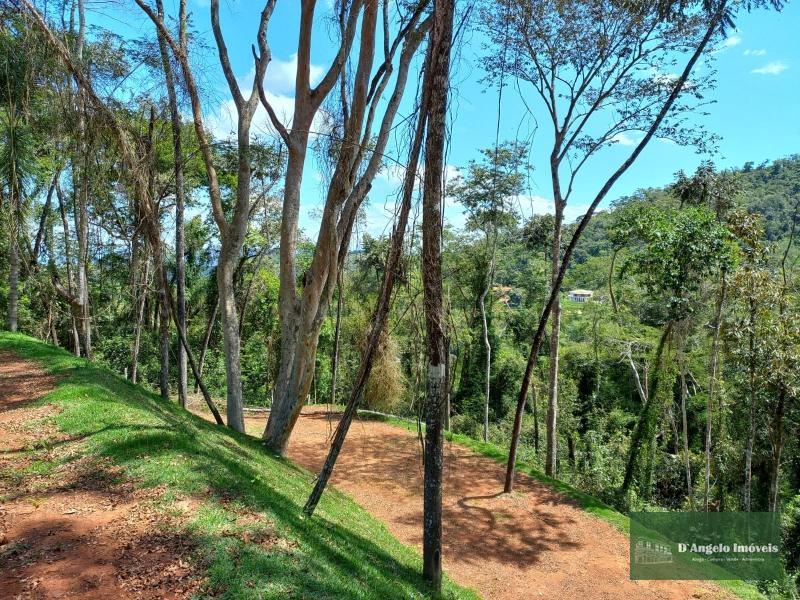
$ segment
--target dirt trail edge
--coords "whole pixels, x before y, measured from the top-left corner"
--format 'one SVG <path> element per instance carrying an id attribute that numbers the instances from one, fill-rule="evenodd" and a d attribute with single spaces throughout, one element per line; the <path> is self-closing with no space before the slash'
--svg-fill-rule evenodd
<path id="1" fill-rule="evenodd" d="M 487 600 L 514 599 L 640 599 L 734 598 L 714 585 L 701 582 L 683 581 L 629 581 L 629 539 L 609 524 L 584 512 L 566 497 L 527 476 L 519 474 L 514 494 L 502 494 L 504 466 L 454 443 L 446 443 L 444 505 L 444 569 L 457 583 L 474 588 Z M 393 535 L 405 543 L 421 549 L 422 471 L 419 441 L 414 433 L 379 421 L 355 421 L 337 464 L 332 483 L 352 497 L 386 525 Z M 288 457 L 316 473 L 327 455 L 329 434 L 337 422 L 318 407 L 306 407 L 288 446 Z M 249 417 L 248 430 L 261 431 L 264 418 Z"/>
<path id="2" fill-rule="evenodd" d="M 124 479 L 117 469 L 97 458 L 76 453 L 80 440 L 70 439 L 53 426 L 49 418 L 58 411 L 53 405 L 31 406 L 32 402 L 52 391 L 57 382 L 35 363 L 24 361 L 5 351 L 0 351 L 0 598 L 17 600 L 63 598 L 93 600 L 101 598 L 128 599 L 186 599 L 199 589 L 200 579 L 190 566 L 191 541 L 158 526 L 164 521 L 151 504 L 160 492 L 156 489 L 140 490 Z"/>

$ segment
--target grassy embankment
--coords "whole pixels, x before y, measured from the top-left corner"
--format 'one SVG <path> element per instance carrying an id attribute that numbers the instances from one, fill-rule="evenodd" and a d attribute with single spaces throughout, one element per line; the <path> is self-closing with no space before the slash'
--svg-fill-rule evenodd
<path id="1" fill-rule="evenodd" d="M 38 402 L 56 405 L 62 410 L 48 418 L 71 439 L 61 462 L 76 460 L 87 455 L 122 467 L 124 475 L 142 487 L 165 489 L 157 506 L 166 512 L 180 499 L 195 499 L 200 505 L 183 526 L 197 545 L 196 558 L 208 574 L 204 594 L 225 598 L 428 598 L 431 592 L 420 575 L 421 558 L 417 552 L 394 539 L 387 529 L 346 496 L 330 488 L 322 500 L 313 519 L 304 519 L 300 510 L 312 486 L 312 475 L 289 461 L 270 456 L 255 439 L 212 424 L 95 365 L 26 336 L 0 333 L 0 348 L 43 365 L 48 372 L 58 377 L 57 388 Z M 476 594 L 448 582 L 444 586 L 445 598 L 477 598 Z M 39 459 L 28 466 L 42 476 L 60 465 Z M 262 539 L 265 528 L 276 542 L 265 546 L 249 540 Z M 239 515 L 258 516 L 240 524 Z M 41 446 L 29 450 L 34 460 Z M 11 477 L 21 474 L 3 473 Z"/>

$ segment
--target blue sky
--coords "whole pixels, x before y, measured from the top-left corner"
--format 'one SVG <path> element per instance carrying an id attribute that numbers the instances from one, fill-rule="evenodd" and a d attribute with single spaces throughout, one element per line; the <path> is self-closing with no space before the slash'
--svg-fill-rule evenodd
<path id="1" fill-rule="evenodd" d="M 722 167 L 736 167 L 750 160 L 756 163 L 800 152 L 800 47 L 797 36 L 800 6 L 790 3 L 781 14 L 762 10 L 741 14 L 723 49 L 716 54 L 717 87 L 709 97 L 715 103 L 706 109 L 711 115 L 691 118 L 722 138 L 717 156 L 708 157 L 663 141 L 653 141 L 609 195 L 609 200 L 631 193 L 640 188 L 667 184 L 678 169 L 693 170 L 703 158 L 711 158 Z M 480 55 L 483 51 L 480 34 L 466 34 L 455 71 L 450 150 L 447 161 L 452 172 L 477 156 L 478 150 L 494 144 L 498 93 L 481 83 Z M 266 88 L 279 113 L 291 111 L 299 5 L 295 0 L 279 0 L 268 34 L 274 58 L 268 70 Z M 205 68 L 201 76 L 207 95 L 204 109 L 212 129 L 221 135 L 231 131 L 229 95 L 216 59 L 208 14 L 208 0 L 189 0 L 193 25 L 210 49 L 202 58 Z M 237 76 L 246 83 L 253 66 L 250 45 L 254 41 L 260 2 L 253 0 L 221 0 L 221 21 Z M 607 175 L 633 148 L 624 140 L 595 157 L 577 183 L 567 218 L 579 216 Z M 548 176 L 542 159 L 550 142 L 545 126 L 531 140 L 533 172 L 527 196 L 521 207 L 525 213 L 549 210 Z M 374 234 L 388 229 L 399 177 L 389 170 L 377 179 L 370 196 L 367 229 Z M 503 97 L 500 139 L 506 140 L 531 136 L 531 119 L 525 116 L 524 106 L 516 89 L 507 88 Z M 151 35 L 152 27 L 134 6 L 122 13 L 106 10 L 91 17 L 93 22 L 131 36 Z M 317 233 L 313 214 L 323 196 L 313 159 L 309 161 L 304 178 L 301 226 L 313 237 Z M 312 76 L 321 76 L 334 53 L 330 32 L 323 18 L 329 2 L 319 0 L 319 21 L 312 49 Z M 447 206 L 446 219 L 456 227 L 464 222 L 458 205 Z M 268 131 L 264 111 L 257 117 L 255 130 Z M 176 0 L 165 0 L 167 11 L 173 13 Z M 412 81 L 406 94 L 409 99 L 415 92 Z"/>

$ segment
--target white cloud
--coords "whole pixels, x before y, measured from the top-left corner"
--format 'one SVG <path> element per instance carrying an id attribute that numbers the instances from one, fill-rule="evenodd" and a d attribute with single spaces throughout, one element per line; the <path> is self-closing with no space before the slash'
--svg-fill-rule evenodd
<path id="1" fill-rule="evenodd" d="M 734 35 L 727 38 L 721 45 L 721 49 L 726 49 L 738 45 L 742 42 L 742 38 L 738 35 Z"/>
<path id="2" fill-rule="evenodd" d="M 273 92 L 277 94 L 293 94 L 295 89 L 295 85 L 297 69 L 297 54 L 293 53 L 287 62 L 280 59 L 273 58 L 267 68 L 265 79 L 265 89 Z M 319 82 L 325 72 L 322 66 L 312 64 L 310 67 L 310 77 L 312 86 Z M 250 75 L 250 81 L 252 81 L 252 75 Z"/>
<path id="3" fill-rule="evenodd" d="M 293 54 L 288 61 L 273 58 L 267 68 L 264 83 L 266 97 L 279 119 L 285 126 L 289 127 L 294 110 L 294 94 L 297 63 L 297 55 Z M 216 111 L 207 118 L 208 126 L 217 138 L 228 138 L 236 135 L 236 108 L 233 100 L 229 99 L 220 103 Z M 277 134 L 263 106 L 259 106 L 252 124 L 253 133 Z M 237 80 L 244 96 L 249 95 L 255 73 L 254 66 L 246 75 Z M 316 84 L 323 75 L 323 67 L 312 64 L 310 68 L 311 84 Z M 320 131 L 323 126 L 321 113 L 317 112 L 312 127 L 312 131 Z"/>
<path id="4" fill-rule="evenodd" d="M 462 174 L 458 167 L 449 164 L 445 166 L 445 179 L 448 184 L 452 184 L 457 180 L 462 178 Z"/>
<path id="5" fill-rule="evenodd" d="M 778 60 L 769 63 L 761 67 L 752 70 L 751 73 L 757 74 L 768 75 L 778 75 L 790 67 L 782 61 Z"/>
<path id="6" fill-rule="evenodd" d="M 554 204 L 553 200 L 537 195 L 521 195 L 516 198 L 519 210 L 522 214 L 523 218 L 528 218 L 534 215 L 550 214 L 554 214 Z M 572 202 L 567 204 L 564 213 L 564 218 L 566 223 L 571 223 L 583 216 L 588 209 L 590 205 L 589 203 Z"/>
<path id="7" fill-rule="evenodd" d="M 764 49 L 747 49 L 743 51 L 743 55 L 746 56 L 763 56 L 767 54 L 767 51 Z"/>
<path id="8" fill-rule="evenodd" d="M 626 146 L 633 146 L 640 141 L 629 136 L 626 133 L 622 132 L 612 137 L 610 141 L 614 143 Z"/>

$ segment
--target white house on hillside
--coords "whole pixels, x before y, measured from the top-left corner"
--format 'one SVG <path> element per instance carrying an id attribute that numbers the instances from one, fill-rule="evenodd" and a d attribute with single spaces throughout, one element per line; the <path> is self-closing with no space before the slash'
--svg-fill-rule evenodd
<path id="1" fill-rule="evenodd" d="M 570 300 L 578 302 L 584 302 L 590 300 L 593 296 L 593 292 L 589 290 L 577 289 L 570 291 L 568 296 Z"/>

